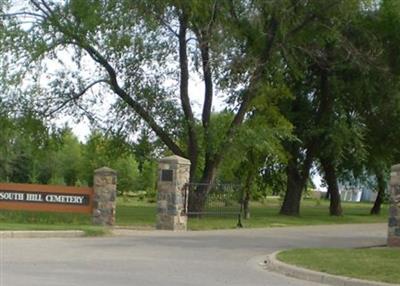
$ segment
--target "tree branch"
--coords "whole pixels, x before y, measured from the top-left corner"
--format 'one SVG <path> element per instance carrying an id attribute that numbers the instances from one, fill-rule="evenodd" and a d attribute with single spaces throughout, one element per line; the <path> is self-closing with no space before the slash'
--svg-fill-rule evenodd
<path id="1" fill-rule="evenodd" d="M 265 74 L 265 68 L 271 56 L 273 44 L 274 44 L 279 24 L 276 18 L 272 16 L 269 21 L 265 21 L 264 29 L 266 36 L 265 46 L 259 57 L 259 63 L 256 68 L 250 80 L 249 86 L 244 93 L 242 102 L 227 132 L 224 143 L 222 145 L 222 149 L 216 156 L 214 161 L 218 164 L 222 159 L 226 151 L 231 144 L 237 127 L 243 122 L 245 115 L 249 107 L 251 101 L 257 94 L 261 79 L 262 79 Z"/>
<path id="2" fill-rule="evenodd" d="M 106 59 L 95 49 L 91 46 L 87 45 L 81 48 L 87 51 L 90 56 L 98 63 L 105 68 L 110 78 L 109 82 L 111 87 L 113 91 L 133 109 L 150 127 L 160 138 L 173 153 L 180 156 L 185 156 L 185 154 L 177 144 L 171 139 L 170 135 L 166 132 L 159 126 L 151 115 L 136 101 L 123 90 L 119 85 L 117 79 L 116 72 Z"/>
<path id="3" fill-rule="evenodd" d="M 48 114 L 46 110 L 43 114 L 45 117 L 50 116 L 57 112 L 61 110 L 69 103 L 73 101 L 75 101 L 81 97 L 90 89 L 97 84 L 102 83 L 108 83 L 108 81 L 104 79 L 100 79 L 91 83 L 78 93 L 77 94 L 73 94 L 70 98 L 62 103 L 54 109 L 48 112 Z"/>
<path id="4" fill-rule="evenodd" d="M 154 14 L 154 15 L 159 22 L 165 27 L 166 27 L 168 31 L 169 31 L 176 37 L 178 37 L 179 36 L 177 32 L 165 21 L 164 20 L 164 19 L 156 14 Z"/>
<path id="5" fill-rule="evenodd" d="M 52 10 L 46 5 L 44 5 L 46 9 L 43 8 L 40 3 L 39 3 L 34 0 L 29 1 L 40 11 L 48 18 L 50 18 L 52 13 Z M 43 4 L 43 1 L 42 2 Z"/>
<path id="6" fill-rule="evenodd" d="M 179 16 L 179 21 L 180 25 L 178 37 L 179 37 L 179 54 L 180 76 L 180 95 L 182 107 L 186 119 L 188 131 L 188 152 L 189 158 L 191 162 L 191 179 L 193 179 L 194 173 L 197 167 L 198 147 L 197 136 L 195 126 L 195 122 L 193 113 L 190 102 L 188 91 L 189 71 L 188 66 L 187 43 L 186 37 L 188 24 L 188 19 L 184 10 Z"/>
<path id="7" fill-rule="evenodd" d="M 45 15 L 44 17 L 43 15 L 31 12 L 21 11 L 23 12 L 8 13 L 0 14 L 0 17 L 5 18 L 11 18 L 17 16 L 31 16 L 33 17 L 45 19 Z"/>
<path id="8" fill-rule="evenodd" d="M 216 19 L 217 9 L 217 4 L 218 4 L 217 0 L 215 0 L 213 4 L 211 18 L 207 26 L 206 32 L 207 30 L 208 35 L 210 35 L 211 31 Z"/>
<path id="9" fill-rule="evenodd" d="M 266 37 L 266 42 L 265 47 L 260 56 L 259 63 L 256 68 L 250 80 L 250 84 L 248 89 L 244 94 L 243 100 L 235 117 L 231 125 L 229 133 L 231 133 L 235 127 L 239 125 L 243 122 L 245 114 L 247 110 L 251 100 L 255 97 L 261 80 L 265 73 L 265 68 L 270 58 L 272 49 L 278 28 L 278 21 L 273 17 L 272 17 L 265 32 L 267 36 Z"/>
<path id="10" fill-rule="evenodd" d="M 292 36 L 292 35 L 297 33 L 305 27 L 309 23 L 320 17 L 320 16 L 315 13 L 313 13 L 307 16 L 300 24 L 291 30 L 287 33 L 287 36 Z M 330 2 L 329 4 L 322 8 L 320 9 L 323 11 L 329 10 L 330 9 L 334 6 L 335 6 L 341 2 L 342 2 L 342 0 L 338 0 L 336 1 Z"/>
<path id="11" fill-rule="evenodd" d="M 74 32 L 63 26 L 54 15 L 53 11 L 51 9 L 45 2 L 45 0 L 40 0 L 45 8 L 41 7 L 41 5 L 34 0 L 31 0 L 34 6 L 46 15 L 60 31 L 60 32 L 76 41 L 75 45 L 86 51 L 93 60 L 98 63 L 107 71 L 109 78 L 109 82 L 111 89 L 141 117 L 159 137 L 174 154 L 181 156 L 185 156 L 185 154 L 177 144 L 172 139 L 168 133 L 160 127 L 148 111 L 144 109 L 140 103 L 136 101 L 124 90 L 119 85 L 117 79 L 117 75 L 114 69 L 104 56 L 92 46 L 87 43 L 81 38 L 74 34 Z M 73 27 L 72 23 L 70 23 L 72 28 Z"/>

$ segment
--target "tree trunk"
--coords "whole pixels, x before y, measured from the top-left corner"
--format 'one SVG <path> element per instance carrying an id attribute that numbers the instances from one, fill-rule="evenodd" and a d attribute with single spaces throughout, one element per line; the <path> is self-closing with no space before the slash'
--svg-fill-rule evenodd
<path id="1" fill-rule="evenodd" d="M 304 182 L 307 182 L 302 177 L 297 168 L 296 164 L 293 159 L 290 159 L 288 163 L 287 169 L 286 174 L 287 172 L 287 188 L 282 206 L 280 210 L 280 214 L 285 215 L 294 216 L 298 216 L 300 213 L 300 204 L 302 192 L 304 189 Z"/>
<path id="2" fill-rule="evenodd" d="M 201 217 L 201 214 L 204 210 L 206 203 L 207 196 L 209 189 L 210 191 L 210 186 L 206 185 L 191 185 L 189 189 L 189 198 L 188 207 L 189 217 Z"/>
<path id="3" fill-rule="evenodd" d="M 300 213 L 300 205 L 301 201 L 302 193 L 306 186 L 308 180 L 311 167 L 317 148 L 316 142 L 314 141 L 308 146 L 304 160 L 302 166 L 298 162 L 300 159 L 300 148 L 292 144 L 288 149 L 292 157 L 289 159 L 288 164 L 286 171 L 287 175 L 287 190 L 285 194 L 284 201 L 280 210 L 280 214 L 294 216 L 298 216 Z"/>
<path id="4" fill-rule="evenodd" d="M 331 160 L 325 158 L 320 160 L 323 169 L 325 174 L 325 179 L 327 183 L 328 187 L 328 192 L 330 196 L 330 206 L 329 210 L 331 216 L 340 216 L 344 213 L 343 212 L 341 205 L 341 201 L 337 180 L 335 167 Z"/>
<path id="5" fill-rule="evenodd" d="M 249 207 L 250 197 L 250 190 L 247 190 L 246 189 L 244 198 L 243 203 L 244 219 L 250 219 L 250 211 Z"/>
<path id="6" fill-rule="evenodd" d="M 379 215 L 381 210 L 381 205 L 383 201 L 385 191 L 386 187 L 386 184 L 382 171 L 380 170 L 376 172 L 376 176 L 378 188 L 378 193 L 376 199 L 372 208 L 370 212 L 371 215 Z"/>
<path id="7" fill-rule="evenodd" d="M 193 185 L 189 190 L 189 198 L 188 211 L 194 213 L 199 213 L 203 211 L 206 203 L 207 194 L 211 189 L 215 179 L 217 167 L 217 162 L 210 160 L 206 164 L 203 173 L 202 179 L 198 185 Z"/>
<path id="8" fill-rule="evenodd" d="M 189 195 L 189 212 L 201 212 L 204 208 L 207 195 L 215 179 L 216 171 L 225 154 L 230 147 L 237 131 L 237 127 L 241 125 L 252 100 L 257 94 L 260 84 L 259 84 L 265 74 L 266 69 L 265 68 L 270 58 L 272 49 L 274 45 L 279 23 L 277 21 L 274 17 L 266 21 L 265 26 L 266 31 L 265 46 L 259 57 L 259 64 L 257 67 L 250 80 L 250 84 L 247 90 L 244 94 L 240 105 L 237 112 L 232 121 L 224 137 L 223 143 L 221 145 L 222 147 L 211 158 L 211 154 L 210 150 L 206 149 L 206 160 L 202 178 L 200 182 L 202 184 L 196 188 L 196 191 Z M 207 46 L 203 46 L 202 55 L 202 60 L 205 68 L 204 72 L 206 88 L 205 108 L 203 111 L 203 124 L 209 125 L 209 115 L 207 114 L 211 105 L 212 86 L 209 75 L 211 75 L 208 56 L 209 51 Z M 208 135 L 208 126 L 205 130 L 206 139 Z M 206 148 L 211 147 L 207 144 Z"/>
<path id="9" fill-rule="evenodd" d="M 249 219 L 250 217 L 250 211 L 249 206 L 251 190 L 253 184 L 254 174 L 251 170 L 249 170 L 246 177 L 246 180 L 244 188 L 243 199 L 243 205 L 244 219 Z"/>
<path id="10" fill-rule="evenodd" d="M 195 126 L 195 121 L 190 102 L 189 94 L 188 90 L 189 74 L 188 62 L 187 47 L 187 34 L 188 20 L 187 16 L 183 10 L 179 18 L 180 25 L 178 37 L 179 39 L 179 54 L 180 76 L 180 96 L 182 108 L 186 119 L 188 134 L 188 156 L 191 163 L 190 170 L 190 181 L 193 181 L 197 167 L 198 153 L 198 147 L 197 136 Z"/>

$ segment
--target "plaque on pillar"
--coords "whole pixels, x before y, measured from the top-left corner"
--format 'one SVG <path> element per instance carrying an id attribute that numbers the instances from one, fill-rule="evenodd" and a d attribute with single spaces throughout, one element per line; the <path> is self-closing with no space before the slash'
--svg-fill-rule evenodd
<path id="1" fill-rule="evenodd" d="M 161 170 L 161 181 L 166 182 L 172 182 L 173 180 L 173 170 L 168 170 L 169 169 L 165 170 Z"/>

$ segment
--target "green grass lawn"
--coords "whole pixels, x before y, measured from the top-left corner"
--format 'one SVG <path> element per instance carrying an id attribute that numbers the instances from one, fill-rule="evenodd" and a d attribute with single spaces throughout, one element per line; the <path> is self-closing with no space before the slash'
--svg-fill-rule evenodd
<path id="1" fill-rule="evenodd" d="M 118 198 L 117 204 L 116 217 L 116 224 L 119 226 L 123 226 L 142 229 L 151 229 L 155 227 L 156 221 L 156 210 L 157 206 L 156 203 L 149 203 L 145 201 L 141 201 L 134 199 Z"/>
<path id="2" fill-rule="evenodd" d="M 387 206 L 383 207 L 382 214 L 378 216 L 370 216 L 369 211 L 372 205 L 371 203 L 343 203 L 344 216 L 340 217 L 331 217 L 328 213 L 328 201 L 303 200 L 300 217 L 294 217 L 282 216 L 278 214 L 280 206 L 280 200 L 276 199 L 269 199 L 262 203 L 251 203 L 251 219 L 241 221 L 245 228 L 277 227 L 284 226 L 307 225 L 335 224 L 354 223 L 364 223 L 387 222 Z M 86 215 L 72 214 L 60 214 L 36 212 L 28 212 L 0 211 L 0 230 L 29 230 L 33 229 L 42 230 L 63 230 L 74 229 L 83 230 L 90 234 L 104 231 L 103 228 L 91 226 L 90 220 L 90 216 Z M 155 225 L 156 215 L 156 204 L 134 199 L 118 198 L 116 214 L 116 225 L 138 229 L 153 229 Z M 189 219 L 188 227 L 192 230 L 219 229 L 235 228 L 237 224 L 237 216 L 230 215 L 222 217 L 212 217 L 206 216 L 200 219 L 195 218 Z"/>
<path id="3" fill-rule="evenodd" d="M 276 227 L 284 226 L 334 224 L 359 223 L 374 223 L 387 221 L 387 206 L 384 205 L 380 216 L 373 216 L 369 215 L 370 208 L 372 207 L 372 203 L 343 203 L 344 215 L 340 217 L 333 217 L 328 214 L 329 201 L 303 200 L 300 217 L 291 217 L 279 215 L 280 201 L 277 199 L 269 199 L 264 203 L 257 203 L 255 202 L 251 204 L 251 217 L 247 220 L 242 220 L 244 227 L 249 228 Z M 136 228 L 151 228 L 155 226 L 156 209 L 156 205 L 135 200 L 128 200 L 118 199 L 116 221 L 119 226 L 128 226 Z M 201 219 L 193 218 L 189 219 L 188 228 L 192 230 L 219 229 L 224 229 L 235 228 L 238 220 L 236 216 L 230 215 L 222 217 L 213 217 L 205 216 Z"/>
<path id="4" fill-rule="evenodd" d="M 400 249 L 388 248 L 374 248 L 370 249 L 298 249 L 285 251 L 278 254 L 278 259 L 284 262 L 306 268 L 322 272 L 338 275 L 369 280 L 400 284 L 400 273 L 399 269 L 400 261 Z"/>
<path id="5" fill-rule="evenodd" d="M 109 232 L 108 230 L 102 227 L 91 225 L 91 219 L 89 215 L 65 213 L 30 212 L 24 211 L 16 211 L 0 210 L 0 230 L 83 230 L 87 236 L 94 236 L 103 235 Z"/>

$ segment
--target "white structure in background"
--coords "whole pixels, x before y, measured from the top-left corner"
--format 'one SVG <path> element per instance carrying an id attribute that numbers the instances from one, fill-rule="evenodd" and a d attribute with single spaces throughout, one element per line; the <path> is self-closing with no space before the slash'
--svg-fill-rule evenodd
<path id="1" fill-rule="evenodd" d="M 355 188 L 356 187 L 348 188 L 340 187 L 339 191 L 341 196 L 341 200 L 343 201 L 352 202 L 358 202 L 365 201 L 374 202 L 376 199 L 377 193 L 369 189 Z M 319 188 L 314 190 L 310 193 L 311 198 L 318 199 L 326 198 L 327 197 L 327 193 L 326 189 L 321 189 Z"/>
<path id="2" fill-rule="evenodd" d="M 377 196 L 377 192 L 373 190 L 371 186 L 375 184 L 369 181 L 372 178 L 368 178 L 365 182 L 358 182 L 355 186 L 351 186 L 344 184 L 339 184 L 339 190 L 341 197 L 342 201 L 354 202 L 358 202 L 365 201 L 374 202 Z M 327 198 L 327 188 L 323 185 L 321 177 L 317 174 L 312 177 L 314 184 L 317 188 L 310 194 L 312 198 L 317 199 Z"/>
<path id="3" fill-rule="evenodd" d="M 361 201 L 362 193 L 363 192 L 359 189 L 354 188 L 350 189 L 344 189 L 340 190 L 341 197 L 342 201 L 359 202 Z"/>
<path id="4" fill-rule="evenodd" d="M 368 201 L 372 202 L 376 200 L 377 194 L 377 193 L 370 189 L 363 187 L 356 187 L 350 188 L 340 187 L 340 192 L 342 201 L 358 202 L 363 201 Z"/>

